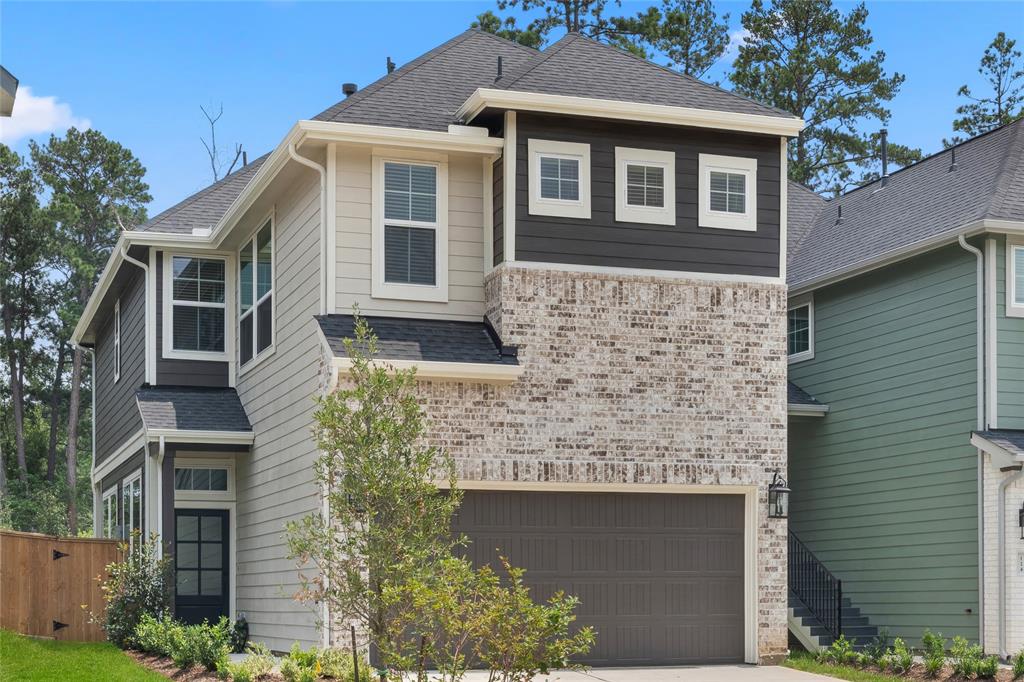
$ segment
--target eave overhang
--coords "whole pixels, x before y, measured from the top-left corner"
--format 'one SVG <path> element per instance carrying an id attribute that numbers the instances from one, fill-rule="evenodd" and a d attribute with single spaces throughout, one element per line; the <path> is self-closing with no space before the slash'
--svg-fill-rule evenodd
<path id="1" fill-rule="evenodd" d="M 1000 437 L 1000 432 L 998 431 L 972 432 L 970 441 L 971 445 L 988 454 L 992 457 L 992 464 L 998 468 L 1021 466 L 1024 462 L 1024 446 L 1018 446 L 1004 438 Z M 1024 432 L 1017 432 L 1022 443 L 1024 443 Z"/>
<path id="2" fill-rule="evenodd" d="M 519 379 L 525 368 L 521 365 L 509 365 L 429 361 L 389 360 L 375 360 L 370 363 L 372 367 L 383 367 L 390 373 L 415 369 L 417 379 L 497 384 L 510 384 Z M 350 373 L 354 362 L 348 357 L 334 357 L 332 364 L 334 370 L 337 375 Z"/>
<path id="3" fill-rule="evenodd" d="M 825 416 L 829 411 L 829 405 L 816 405 L 789 403 L 787 411 L 789 417 L 813 417 L 820 418 Z"/>
<path id="4" fill-rule="evenodd" d="M 488 88 L 477 88 L 455 113 L 458 120 L 468 123 L 486 109 L 529 111 L 558 114 L 708 128 L 791 137 L 796 136 L 806 126 L 801 118 L 793 117 L 770 116 L 631 102 Z"/>

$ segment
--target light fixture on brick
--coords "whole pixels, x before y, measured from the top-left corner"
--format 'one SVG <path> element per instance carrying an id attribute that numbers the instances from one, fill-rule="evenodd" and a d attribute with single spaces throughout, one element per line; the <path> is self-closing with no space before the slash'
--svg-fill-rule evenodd
<path id="1" fill-rule="evenodd" d="M 768 514 L 770 518 L 788 518 L 788 497 L 790 490 L 786 480 L 780 476 L 779 472 L 775 471 L 773 479 L 768 490 Z"/>

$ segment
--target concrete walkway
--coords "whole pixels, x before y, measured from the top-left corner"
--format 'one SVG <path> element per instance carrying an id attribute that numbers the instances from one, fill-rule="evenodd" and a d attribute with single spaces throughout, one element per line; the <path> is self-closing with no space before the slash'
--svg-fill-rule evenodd
<path id="1" fill-rule="evenodd" d="M 731 665 L 733 666 L 702 666 L 659 668 L 598 668 L 583 672 L 558 672 L 534 678 L 534 682 L 808 682 L 834 680 L 834 678 L 798 671 L 779 666 Z M 470 671 L 464 678 L 465 682 L 487 682 L 487 673 L 479 671 Z"/>

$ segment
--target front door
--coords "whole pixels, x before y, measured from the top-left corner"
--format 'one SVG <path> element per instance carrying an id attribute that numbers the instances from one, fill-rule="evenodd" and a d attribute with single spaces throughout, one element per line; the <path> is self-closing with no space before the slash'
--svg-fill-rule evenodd
<path id="1" fill-rule="evenodd" d="M 229 597 L 229 574 L 228 570 L 229 534 L 227 510 L 196 509 L 175 509 L 175 518 L 175 614 L 178 619 L 191 624 L 200 623 L 205 619 L 214 624 L 222 615 L 228 615 Z"/>

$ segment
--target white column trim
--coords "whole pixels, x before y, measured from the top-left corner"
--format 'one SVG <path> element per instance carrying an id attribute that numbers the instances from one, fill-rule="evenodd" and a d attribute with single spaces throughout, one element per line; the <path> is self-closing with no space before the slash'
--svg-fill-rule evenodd
<path id="1" fill-rule="evenodd" d="M 985 240 L 985 313 L 985 363 L 986 379 L 985 420 L 986 428 L 993 429 L 998 428 L 998 378 L 997 313 L 997 241 L 990 237 Z"/>
<path id="2" fill-rule="evenodd" d="M 780 214 L 779 237 L 779 278 L 785 283 L 787 274 L 788 206 L 788 138 L 783 135 L 780 139 L 781 143 L 780 166 Z"/>
<path id="3" fill-rule="evenodd" d="M 483 237 L 484 241 L 483 256 L 483 274 L 489 274 L 493 268 L 493 243 L 494 237 L 493 214 L 494 209 L 493 192 L 493 157 L 484 157 L 482 161 L 483 205 Z"/>

